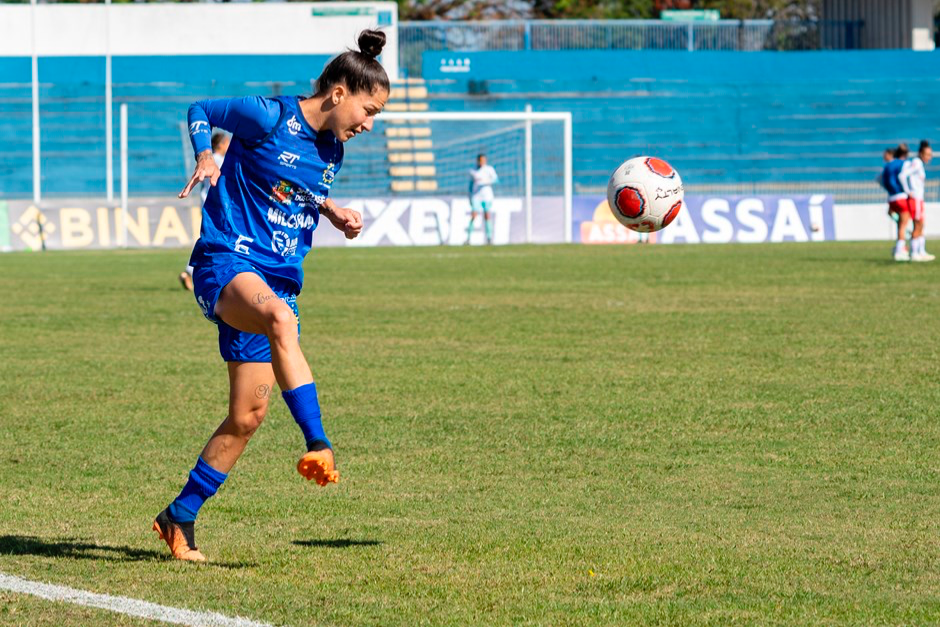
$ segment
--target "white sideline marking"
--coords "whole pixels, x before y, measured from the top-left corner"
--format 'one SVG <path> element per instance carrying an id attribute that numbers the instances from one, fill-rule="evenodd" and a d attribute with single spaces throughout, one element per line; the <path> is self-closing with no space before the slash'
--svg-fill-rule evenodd
<path id="1" fill-rule="evenodd" d="M 261 623 L 238 617 L 232 618 L 212 612 L 199 612 L 163 606 L 156 604 L 124 597 L 93 593 L 63 586 L 32 581 L 0 573 L 0 589 L 40 597 L 45 599 L 104 609 L 123 614 L 170 623 L 203 627 L 272 627 L 265 623 Z"/>

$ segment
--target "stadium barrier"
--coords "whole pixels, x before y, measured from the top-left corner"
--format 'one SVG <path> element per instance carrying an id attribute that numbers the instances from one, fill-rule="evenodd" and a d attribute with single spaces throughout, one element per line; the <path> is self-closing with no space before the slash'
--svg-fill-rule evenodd
<path id="1" fill-rule="evenodd" d="M 884 204 L 834 205 L 832 195 L 786 195 L 718 196 L 686 195 L 686 207 L 669 228 L 644 238 L 616 223 L 603 195 L 575 195 L 570 225 L 566 223 L 563 197 L 534 197 L 533 206 L 536 218 L 528 235 L 523 197 L 502 197 L 493 202 L 495 244 L 562 243 L 570 226 L 575 242 L 586 244 L 631 244 L 642 240 L 654 243 L 806 242 L 891 239 L 895 229 Z M 0 201 L 0 251 L 57 250 L 161 247 L 190 248 L 199 232 L 201 214 L 198 201 L 157 198 L 130 198 L 126 212 L 102 198 L 35 203 L 24 200 Z M 365 226 L 359 238 L 347 241 L 340 232 L 324 224 L 314 233 L 314 246 L 382 246 L 463 245 L 471 207 L 466 197 L 439 196 L 427 197 L 340 198 L 336 202 L 362 212 Z M 927 203 L 926 236 L 940 237 L 940 203 Z M 476 228 L 472 244 L 483 244 L 482 229 Z"/>
<path id="2" fill-rule="evenodd" d="M 720 20 L 712 22 L 669 22 L 654 20 L 492 20 L 484 22 L 442 21 L 399 23 L 399 52 L 402 69 L 410 76 L 421 76 L 422 53 L 433 51 L 469 52 L 474 51 L 561 50 L 678 50 L 687 51 L 710 50 L 740 51 L 783 50 L 855 49 L 860 47 L 863 22 L 859 20 L 816 20 L 812 21 L 762 20 Z"/>

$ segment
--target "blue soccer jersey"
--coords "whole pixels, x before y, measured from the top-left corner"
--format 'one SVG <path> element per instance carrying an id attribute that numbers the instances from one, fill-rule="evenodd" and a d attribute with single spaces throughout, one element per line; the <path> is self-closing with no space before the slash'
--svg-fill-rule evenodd
<path id="1" fill-rule="evenodd" d="M 240 257 L 266 274 L 283 279 L 295 285 L 298 293 L 303 283 L 302 261 L 311 248 L 314 230 L 319 222 L 319 208 L 328 196 L 335 176 L 343 163 L 343 144 L 329 131 L 315 131 L 304 119 L 297 96 L 272 98 L 255 97 L 198 101 L 189 108 L 190 135 L 196 154 L 209 149 L 211 128 L 219 128 L 232 132 L 233 138 L 223 164 L 217 186 L 210 189 L 202 210 L 201 235 L 194 248 L 190 264 L 197 268 L 211 266 L 214 258 Z"/>
<path id="2" fill-rule="evenodd" d="M 881 184 L 888 194 L 890 201 L 894 201 L 902 198 L 906 198 L 906 194 L 900 180 L 900 173 L 905 162 L 901 159 L 895 159 L 884 165 L 881 180 Z"/>

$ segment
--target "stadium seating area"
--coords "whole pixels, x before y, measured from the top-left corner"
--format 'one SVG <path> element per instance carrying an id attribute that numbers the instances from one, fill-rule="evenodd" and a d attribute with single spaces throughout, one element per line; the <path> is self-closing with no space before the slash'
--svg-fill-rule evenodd
<path id="1" fill-rule="evenodd" d="M 654 153 L 670 160 L 690 186 L 718 185 L 767 191 L 772 188 L 844 193 L 856 189 L 880 199 L 871 182 L 879 168 L 882 149 L 900 140 L 911 142 L 937 134 L 932 105 L 940 95 L 940 80 L 875 77 L 867 79 L 849 77 L 841 80 L 770 80 L 759 83 L 702 79 L 622 81 L 582 80 L 428 80 L 426 101 L 432 111 L 521 111 L 528 102 L 535 111 L 571 111 L 573 115 L 575 192 L 598 192 L 619 161 L 636 154 Z M 121 80 L 116 65 L 114 94 L 116 127 L 118 102 L 129 103 L 129 187 L 132 195 L 164 194 L 177 190 L 190 169 L 188 140 L 183 125 L 187 106 L 193 99 L 259 93 L 268 95 L 309 91 L 309 77 L 320 68 L 296 59 L 288 81 L 275 82 L 249 79 L 265 76 L 261 62 L 241 75 L 212 79 L 210 71 L 173 73 L 169 67 L 149 74 L 142 82 Z M 43 190 L 46 195 L 104 195 L 105 164 L 103 70 L 85 59 L 85 78 L 62 74 L 67 64 L 44 71 L 41 90 L 41 142 L 43 154 Z M 6 197 L 31 194 L 31 113 L 28 61 L 0 65 L 0 188 Z M 357 142 L 338 183 L 356 181 L 353 189 L 389 190 L 391 183 L 384 136 L 375 134 Z M 446 144 L 462 127 L 435 124 L 433 144 Z M 541 180 L 536 175 L 536 193 L 554 184 L 552 172 L 560 172 L 561 154 Z M 115 178 L 119 177 L 118 136 L 115 130 Z M 438 188 L 438 192 L 460 193 L 464 190 Z"/>
<path id="2" fill-rule="evenodd" d="M 926 81 L 913 86 L 903 79 L 858 82 L 846 81 L 837 84 L 805 83 L 746 85 L 662 81 L 654 83 L 616 84 L 588 81 L 577 83 L 546 81 L 492 81 L 467 87 L 466 82 L 430 82 L 433 110 L 464 111 L 522 110 L 527 102 L 537 111 L 569 111 L 573 113 L 575 189 L 596 190 L 606 185 L 607 176 L 624 158 L 639 154 L 657 154 L 668 158 L 690 184 L 770 184 L 811 186 L 816 183 L 868 184 L 879 170 L 881 150 L 902 140 L 913 142 L 938 130 L 930 112 L 940 93 L 940 81 Z"/>

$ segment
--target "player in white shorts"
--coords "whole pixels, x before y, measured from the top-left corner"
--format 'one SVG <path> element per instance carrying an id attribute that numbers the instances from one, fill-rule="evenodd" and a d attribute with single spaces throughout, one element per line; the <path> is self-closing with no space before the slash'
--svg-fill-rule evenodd
<path id="1" fill-rule="evenodd" d="M 929 164 L 932 158 L 932 150 L 927 140 L 921 140 L 918 155 L 905 162 L 899 177 L 901 184 L 908 196 L 908 205 L 913 225 L 913 230 L 911 242 L 911 262 L 925 262 L 934 260 L 935 256 L 928 253 L 925 248 L 925 238 L 923 234 L 925 206 L 924 207 L 926 171 L 925 167 Z"/>

